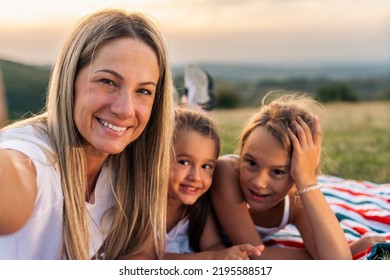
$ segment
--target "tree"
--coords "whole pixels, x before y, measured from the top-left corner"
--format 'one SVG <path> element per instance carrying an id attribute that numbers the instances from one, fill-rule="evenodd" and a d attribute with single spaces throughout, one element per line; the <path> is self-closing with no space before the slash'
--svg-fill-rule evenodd
<path id="1" fill-rule="evenodd" d="M 231 89 L 227 88 L 223 88 L 217 92 L 217 107 L 220 108 L 236 108 L 240 106 L 241 104 L 241 98 L 236 92 Z"/>
<path id="2" fill-rule="evenodd" d="M 317 92 L 316 97 L 319 101 L 324 102 L 346 101 L 350 102 L 354 102 L 358 101 L 358 97 L 355 91 L 353 90 L 347 85 L 341 82 L 333 82 L 329 84 L 319 88 Z"/>

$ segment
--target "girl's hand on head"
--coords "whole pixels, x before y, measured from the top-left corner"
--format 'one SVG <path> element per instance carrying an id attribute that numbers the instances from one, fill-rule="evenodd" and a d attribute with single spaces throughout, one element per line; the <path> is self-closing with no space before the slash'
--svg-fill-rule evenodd
<path id="1" fill-rule="evenodd" d="M 241 245 L 236 245 L 216 252 L 216 256 L 215 259 L 230 260 L 250 260 L 249 256 L 260 256 L 261 252 L 264 248 L 264 246 L 263 245 L 253 246 L 249 244 L 239 244 Z"/>
<path id="2" fill-rule="evenodd" d="M 317 115 L 313 117 L 314 132 L 312 133 L 308 125 L 298 116 L 296 121 L 292 122 L 296 129 L 296 133 L 295 135 L 289 127 L 288 129 L 288 133 L 292 143 L 293 151 L 291 160 L 290 173 L 293 180 L 298 188 L 316 184 L 316 171 L 320 162 L 321 153 L 322 131 Z"/>

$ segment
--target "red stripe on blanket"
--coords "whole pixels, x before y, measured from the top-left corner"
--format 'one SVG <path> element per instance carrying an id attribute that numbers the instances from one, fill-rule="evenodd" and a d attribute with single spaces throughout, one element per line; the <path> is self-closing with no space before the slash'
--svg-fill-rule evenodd
<path id="1" fill-rule="evenodd" d="M 351 189 L 347 189 L 334 186 L 330 186 L 328 187 L 334 190 L 346 193 L 348 193 L 354 196 L 362 196 L 371 197 L 377 199 L 382 200 L 386 202 L 390 202 L 390 199 L 386 199 L 382 197 L 375 193 L 374 194 L 366 192 L 360 192 L 352 191 Z"/>
<path id="2" fill-rule="evenodd" d="M 365 229 L 360 227 L 352 227 L 352 229 L 353 229 L 357 232 L 362 236 L 368 232 L 369 231 Z"/>
<path id="3" fill-rule="evenodd" d="M 366 257 L 371 253 L 372 247 L 371 245 L 370 247 L 365 250 L 354 255 L 353 256 L 353 260 L 357 260 L 362 259 Z"/>
<path id="4" fill-rule="evenodd" d="M 390 225 L 390 216 L 379 216 L 367 215 L 366 212 L 368 212 L 377 210 L 379 209 L 368 209 L 362 210 L 356 209 L 345 204 L 334 203 L 331 204 L 339 206 L 350 211 L 357 213 L 365 219 L 368 220 L 374 221 L 385 224 Z"/>

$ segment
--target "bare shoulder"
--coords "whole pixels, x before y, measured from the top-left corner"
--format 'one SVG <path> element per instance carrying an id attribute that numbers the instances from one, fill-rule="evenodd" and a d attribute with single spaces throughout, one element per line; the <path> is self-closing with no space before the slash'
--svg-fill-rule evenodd
<path id="1" fill-rule="evenodd" d="M 217 163 L 217 169 L 225 171 L 229 171 L 231 172 L 233 171 L 238 172 L 239 168 L 239 162 L 240 160 L 238 155 L 225 155 L 220 157 L 219 156 Z"/>
<path id="2" fill-rule="evenodd" d="M 222 196 L 228 196 L 232 198 L 236 198 L 241 196 L 241 192 L 239 182 L 239 161 L 240 161 L 238 156 L 233 156 L 227 155 L 229 156 L 223 156 L 218 159 L 215 171 L 214 170 L 213 181 L 211 191 L 212 197 L 218 194 L 218 197 Z"/>
<path id="3" fill-rule="evenodd" d="M 225 189 L 227 185 L 236 185 L 230 183 L 235 182 L 238 180 L 239 176 L 239 157 L 234 155 L 226 155 L 220 157 L 217 162 L 216 168 L 214 172 L 213 179 L 213 185 L 223 185 Z"/>

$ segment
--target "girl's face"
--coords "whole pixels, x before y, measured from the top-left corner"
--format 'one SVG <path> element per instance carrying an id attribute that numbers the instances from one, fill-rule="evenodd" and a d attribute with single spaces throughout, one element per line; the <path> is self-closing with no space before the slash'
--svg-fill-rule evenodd
<path id="1" fill-rule="evenodd" d="M 214 142 L 211 138 L 204 136 L 197 132 L 191 131 L 180 131 L 176 137 L 174 145 L 175 152 L 175 156 L 172 168 L 169 189 L 169 198 L 180 202 L 181 204 L 190 205 L 194 204 L 200 196 L 204 194 L 210 187 L 212 182 L 212 176 L 215 168 L 217 155 L 216 146 Z"/>
<path id="2" fill-rule="evenodd" d="M 257 127 L 252 132 L 247 139 L 247 141 L 243 148 L 240 163 L 240 183 L 244 196 L 252 211 L 257 212 L 261 212 L 269 209 L 277 205 L 288 193 L 293 186 L 293 182 L 289 174 L 290 166 L 290 159 L 277 140 L 268 132 L 262 127 Z"/>
<path id="3" fill-rule="evenodd" d="M 106 43 L 96 52 L 91 64 L 80 70 L 76 77 L 75 84 L 75 107 L 74 114 L 75 124 L 82 137 L 83 147 L 96 154 L 115 154 L 119 153 L 142 133 L 150 117 L 159 77 L 159 69 L 156 55 L 150 47 L 138 40 L 127 38 L 120 38 Z"/>

